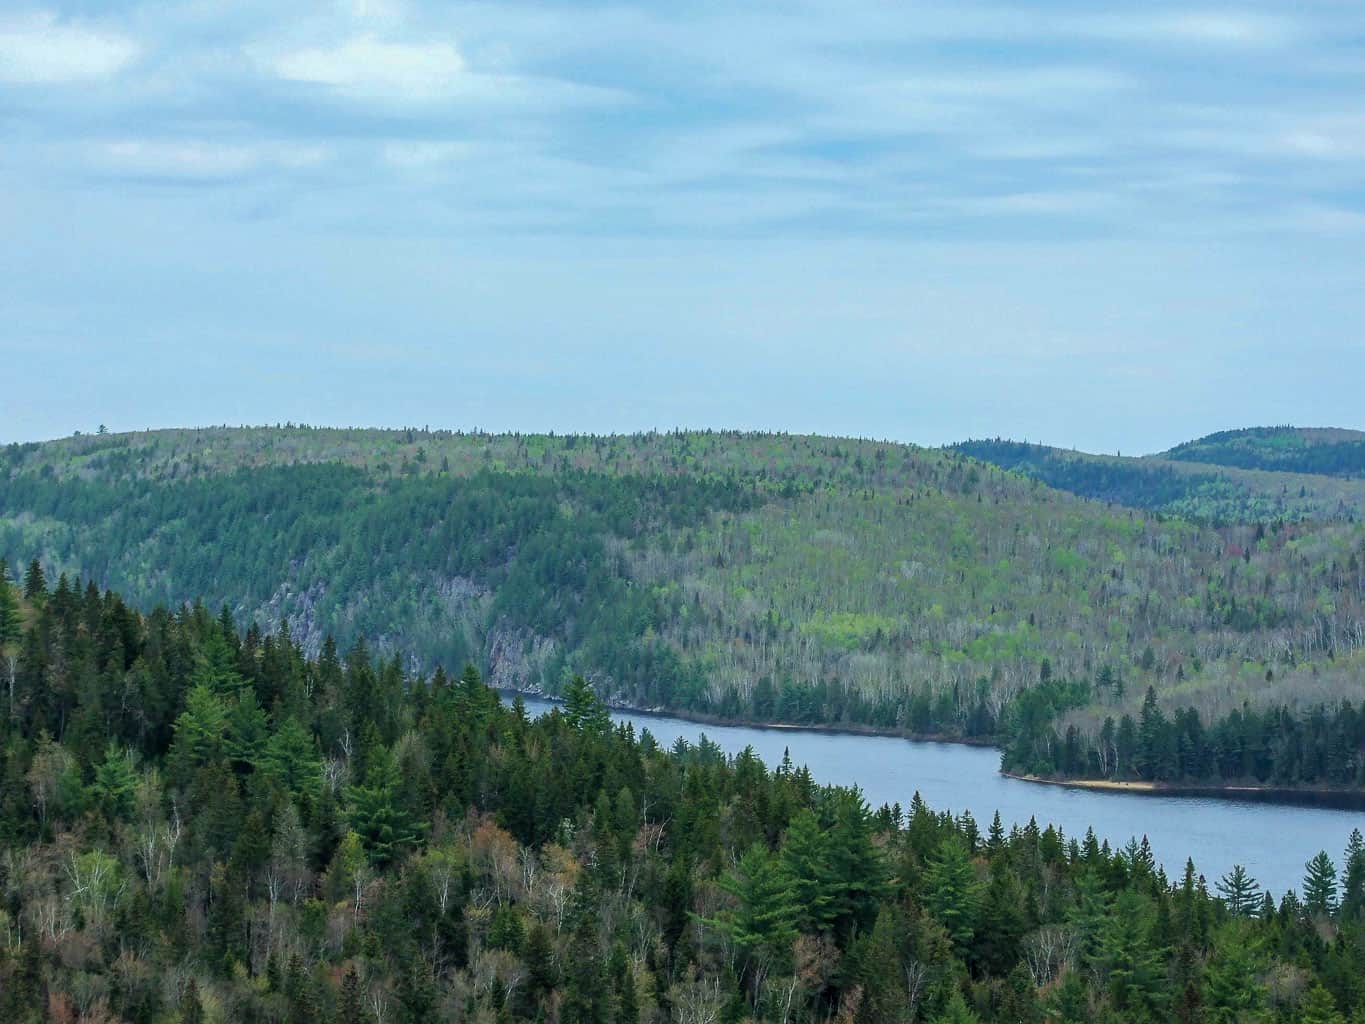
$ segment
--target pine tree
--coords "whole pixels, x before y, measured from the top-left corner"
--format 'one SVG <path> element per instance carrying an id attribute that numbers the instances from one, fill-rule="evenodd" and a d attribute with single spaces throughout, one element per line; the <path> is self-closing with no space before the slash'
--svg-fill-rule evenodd
<path id="1" fill-rule="evenodd" d="M 1325 851 L 1321 851 L 1305 864 L 1306 872 L 1303 885 L 1303 906 L 1310 915 L 1319 916 L 1328 916 L 1337 909 L 1337 875 L 1335 867 L 1331 859 Z"/>
<path id="2" fill-rule="evenodd" d="M 1212 953 L 1205 967 L 1205 1015 L 1210 1024 L 1254 1024 L 1269 1017 L 1264 1007 L 1265 987 L 1261 981 L 1263 965 L 1259 947 L 1245 923 L 1230 923 L 1215 934 Z"/>
<path id="3" fill-rule="evenodd" d="M 727 933 L 739 952 L 747 954 L 762 950 L 784 951 L 797 935 L 794 922 L 796 914 L 792 883 L 782 864 L 758 843 L 749 848 L 736 865 L 719 880 L 718 886 L 733 898 L 737 905 L 705 923 Z"/>
<path id="4" fill-rule="evenodd" d="M 803 931 L 818 932 L 831 927 L 838 913 L 835 903 L 836 881 L 833 877 L 826 836 L 814 814 L 803 809 L 792 818 L 781 849 L 781 857 L 790 883 L 799 924 Z"/>
<path id="5" fill-rule="evenodd" d="M 402 1012 L 401 1020 L 406 1024 L 436 1024 L 436 1006 L 437 998 L 436 985 L 431 966 L 423 956 L 412 955 L 400 979 L 397 996 Z"/>
<path id="6" fill-rule="evenodd" d="M 1260 904 L 1260 895 L 1256 881 L 1250 876 L 1242 865 L 1236 864 L 1215 886 L 1228 909 L 1234 916 L 1245 917 L 1254 916 Z"/>

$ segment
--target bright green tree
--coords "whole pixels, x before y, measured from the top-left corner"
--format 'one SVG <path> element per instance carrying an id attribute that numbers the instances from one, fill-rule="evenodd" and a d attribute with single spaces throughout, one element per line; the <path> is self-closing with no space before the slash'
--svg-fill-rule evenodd
<path id="1" fill-rule="evenodd" d="M 976 928 L 981 899 L 981 886 L 965 845 L 961 838 L 954 834 L 943 841 L 928 865 L 923 878 L 924 903 L 928 910 L 944 927 L 958 948 L 965 949 L 970 942 Z"/>
<path id="2" fill-rule="evenodd" d="M 112 820 L 124 816 L 131 810 L 139 781 L 132 751 L 121 748 L 111 740 L 106 749 L 104 760 L 95 767 L 91 791 L 98 808 Z"/>
<path id="3" fill-rule="evenodd" d="M 396 760 L 389 749 L 381 746 L 372 751 L 363 784 L 347 788 L 347 797 L 350 807 L 350 822 L 374 862 L 379 865 L 389 864 L 403 849 L 417 844 L 424 826 L 399 803 L 398 794 L 402 782 Z"/>
<path id="4" fill-rule="evenodd" d="M 736 865 L 718 881 L 718 887 L 732 898 L 734 904 L 704 922 L 728 937 L 740 961 L 744 972 L 753 982 L 755 970 L 764 970 L 771 962 L 785 960 L 796 937 L 796 909 L 791 880 L 781 862 L 759 843 L 749 848 Z"/>
<path id="5" fill-rule="evenodd" d="M 563 694 L 565 714 L 571 726 L 582 731 L 601 733 L 607 729 L 610 721 L 608 708 L 585 678 L 580 675 L 574 675 L 566 686 Z"/>

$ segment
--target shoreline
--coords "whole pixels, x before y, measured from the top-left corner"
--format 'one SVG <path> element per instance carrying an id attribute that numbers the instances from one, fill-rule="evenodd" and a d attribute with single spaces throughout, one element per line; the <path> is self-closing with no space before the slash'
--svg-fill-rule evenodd
<path id="1" fill-rule="evenodd" d="M 982 748 L 999 749 L 993 738 L 964 737 L 944 734 L 916 734 L 851 723 L 837 724 L 774 722 L 764 722 L 732 718 L 701 712 L 661 707 L 641 707 L 618 702 L 606 702 L 610 711 L 648 717 L 671 718 L 702 725 L 763 730 L 819 733 L 909 740 L 913 742 L 944 743 Z M 560 698 L 542 693 L 505 687 L 498 689 L 500 693 L 536 699 L 554 704 L 562 703 Z"/>
<path id="2" fill-rule="evenodd" d="M 1195 799 L 1212 799 L 1249 803 L 1265 803 L 1346 810 L 1365 810 L 1365 792 L 1357 790 L 1327 789 L 1243 784 L 1230 785 L 1187 783 L 1167 783 L 1136 780 L 1072 779 L 1054 778 L 1010 772 L 1002 769 L 1000 775 L 1018 781 L 1102 793 L 1124 794 L 1132 796 Z"/>
<path id="3" fill-rule="evenodd" d="M 1093 792 L 1133 796 L 1193 799 L 1213 799 L 1230 802 L 1264 803 L 1333 809 L 1365 811 L 1365 791 L 1274 786 L 1152 782 L 1140 780 L 1077 779 L 1051 778 L 997 769 L 999 775 L 1017 781 Z M 608 704 L 609 710 L 647 717 L 671 718 L 703 725 L 777 731 L 804 732 L 899 739 L 919 743 L 943 743 L 1000 750 L 992 739 L 901 732 L 854 724 L 810 724 L 775 722 L 755 722 L 698 712 L 657 707 L 647 708 L 615 702 Z M 554 704 L 561 703 L 560 698 L 532 691 L 502 688 L 499 693 L 532 698 Z"/>

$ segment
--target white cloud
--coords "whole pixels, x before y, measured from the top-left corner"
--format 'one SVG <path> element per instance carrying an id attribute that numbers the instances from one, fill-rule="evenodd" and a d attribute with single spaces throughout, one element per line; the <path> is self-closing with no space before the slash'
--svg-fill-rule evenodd
<path id="1" fill-rule="evenodd" d="M 392 99 L 429 100 L 446 97 L 458 92 L 466 85 L 469 77 L 465 61 L 457 48 L 451 42 L 409 43 L 388 42 L 371 36 L 361 36 L 332 47 L 303 48 L 280 54 L 268 61 L 271 71 L 285 80 L 329 86 L 355 95 Z"/>
<path id="2" fill-rule="evenodd" d="M 133 40 L 121 34 L 61 21 L 49 13 L 38 13 L 23 17 L 0 21 L 0 81 L 30 84 L 51 84 L 101 78 L 118 72 L 136 58 L 140 48 Z"/>

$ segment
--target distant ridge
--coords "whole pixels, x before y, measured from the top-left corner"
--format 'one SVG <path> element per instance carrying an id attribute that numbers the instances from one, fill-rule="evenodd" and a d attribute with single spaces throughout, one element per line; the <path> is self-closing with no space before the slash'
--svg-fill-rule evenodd
<path id="1" fill-rule="evenodd" d="M 1223 431 L 1177 445 L 1163 453 L 1139 457 L 1094 454 L 998 438 L 965 441 L 950 449 L 1083 497 L 1210 523 L 1323 520 L 1354 520 L 1365 510 L 1365 432 L 1338 428 L 1305 428 L 1278 426 Z"/>
<path id="2" fill-rule="evenodd" d="M 1163 458 L 1248 469 L 1257 469 L 1356 478 L 1365 477 L 1365 432 L 1339 428 L 1302 428 L 1290 426 L 1248 428 L 1218 432 L 1176 446 L 1162 454 Z"/>

